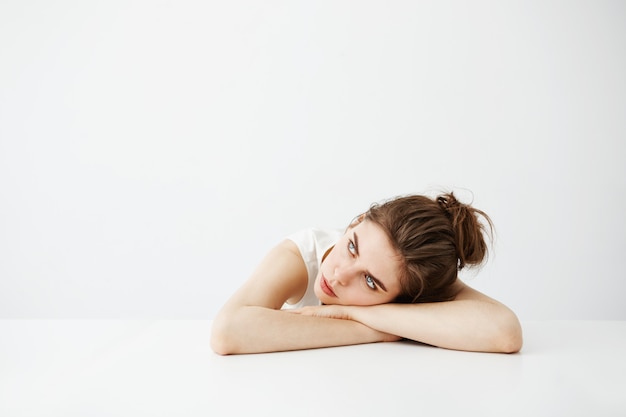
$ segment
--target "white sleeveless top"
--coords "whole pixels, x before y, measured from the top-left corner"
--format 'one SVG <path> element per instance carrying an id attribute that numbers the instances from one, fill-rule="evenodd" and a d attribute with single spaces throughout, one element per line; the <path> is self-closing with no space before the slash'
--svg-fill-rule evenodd
<path id="1" fill-rule="evenodd" d="M 324 254 L 332 247 L 343 234 L 343 230 L 335 229 L 328 229 L 324 230 L 318 229 L 305 229 L 286 237 L 296 244 L 305 263 L 308 275 L 308 283 L 306 292 L 300 300 L 294 304 L 285 303 L 282 309 L 297 309 L 305 306 L 320 305 L 320 301 L 316 296 L 314 292 L 314 284 L 317 277 Z"/>

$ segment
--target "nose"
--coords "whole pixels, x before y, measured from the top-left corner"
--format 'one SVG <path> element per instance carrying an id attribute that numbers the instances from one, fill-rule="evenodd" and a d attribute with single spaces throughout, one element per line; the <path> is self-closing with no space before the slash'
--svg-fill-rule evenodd
<path id="1" fill-rule="evenodd" d="M 341 265 L 336 267 L 335 267 L 331 281 L 340 285 L 344 286 L 349 284 L 351 280 L 356 276 L 355 271 L 353 267 L 348 265 Z"/>

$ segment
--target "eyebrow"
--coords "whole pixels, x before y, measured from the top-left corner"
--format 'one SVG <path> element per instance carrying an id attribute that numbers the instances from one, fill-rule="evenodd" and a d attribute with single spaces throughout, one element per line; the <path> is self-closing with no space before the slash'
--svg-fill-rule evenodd
<path id="1" fill-rule="evenodd" d="M 384 292 L 388 292 L 385 286 L 380 280 L 376 278 L 368 272 L 366 271 L 367 274 Z M 358 237 L 356 233 L 357 232 L 353 232 L 353 236 L 355 251 L 358 256 L 359 252 Z"/>

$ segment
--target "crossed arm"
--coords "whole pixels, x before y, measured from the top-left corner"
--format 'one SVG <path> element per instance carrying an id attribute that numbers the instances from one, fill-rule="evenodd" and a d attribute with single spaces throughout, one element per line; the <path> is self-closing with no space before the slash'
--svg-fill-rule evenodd
<path id="1" fill-rule="evenodd" d="M 462 288 L 455 300 L 447 302 L 415 304 L 385 304 L 367 307 L 349 306 L 324 306 L 303 308 L 297 313 L 319 317 L 329 317 L 356 321 L 378 331 L 448 349 L 472 351 L 511 353 L 519 351 L 522 345 L 522 332 L 518 319 L 512 311 L 500 303 L 459 282 Z"/>
<path id="2" fill-rule="evenodd" d="M 286 300 L 300 298 L 306 289 L 307 277 L 306 269 L 297 249 L 291 241 L 285 241 L 272 250 L 261 263 L 250 279 L 226 303 L 214 321 L 211 338 L 211 345 L 214 351 L 220 354 L 254 353 L 304 349 L 398 340 L 405 338 L 448 349 L 493 352 L 517 352 L 522 346 L 522 333 L 518 319 L 512 311 L 500 303 L 459 282 L 459 292 L 455 300 L 447 302 L 419 304 L 388 304 L 363 307 L 334 305 L 310 307 L 294 311 L 279 310 Z"/>

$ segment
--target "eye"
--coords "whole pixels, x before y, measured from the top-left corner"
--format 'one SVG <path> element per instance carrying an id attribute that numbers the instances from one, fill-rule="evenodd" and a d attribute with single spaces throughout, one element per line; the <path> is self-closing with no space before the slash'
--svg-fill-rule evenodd
<path id="1" fill-rule="evenodd" d="M 371 290 L 376 290 L 377 288 L 377 286 L 375 282 L 371 276 L 367 275 L 365 277 L 365 281 L 369 288 L 373 289 Z"/>
<path id="2" fill-rule="evenodd" d="M 348 245 L 348 249 L 349 251 L 352 255 L 356 255 L 356 248 L 352 240 L 349 240 Z"/>

